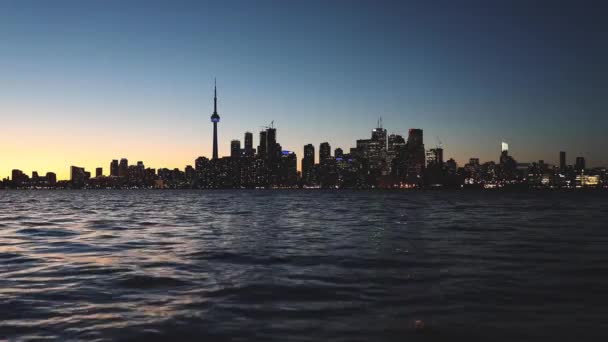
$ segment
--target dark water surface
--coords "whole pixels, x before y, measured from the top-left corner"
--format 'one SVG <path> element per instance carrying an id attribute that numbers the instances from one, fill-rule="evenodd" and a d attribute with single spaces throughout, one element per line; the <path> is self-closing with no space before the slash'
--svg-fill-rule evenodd
<path id="1" fill-rule="evenodd" d="M 418 192 L 224 191 L 0 191 L 0 340 L 56 340 L 339 341 L 479 341 L 599 341 L 608 339 L 608 194 L 596 192 L 574 193 Z M 425 330 L 414 331 L 414 320 L 425 320 Z"/>

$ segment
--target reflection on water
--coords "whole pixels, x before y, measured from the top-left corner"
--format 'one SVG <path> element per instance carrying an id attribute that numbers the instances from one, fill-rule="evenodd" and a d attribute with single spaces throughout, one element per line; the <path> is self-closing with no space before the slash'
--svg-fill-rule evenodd
<path id="1" fill-rule="evenodd" d="M 607 336 L 608 280 L 608 197 L 601 193 L 355 192 L 291 191 L 53 191 L 2 191 L 0 201 L 0 339 L 169 340 L 381 341 L 469 339 L 476 340 L 569 340 Z M 424 319 L 425 329 L 415 332 L 414 321 Z"/>

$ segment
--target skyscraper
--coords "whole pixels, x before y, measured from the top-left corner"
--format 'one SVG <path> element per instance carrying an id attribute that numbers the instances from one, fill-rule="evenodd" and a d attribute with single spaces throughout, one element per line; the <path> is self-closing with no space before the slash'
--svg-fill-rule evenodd
<path id="1" fill-rule="evenodd" d="M 564 151 L 560 151 L 560 170 L 564 171 L 566 168 L 566 152 Z"/>
<path id="2" fill-rule="evenodd" d="M 427 166 L 432 166 L 434 165 L 439 166 L 443 166 L 444 161 L 443 160 L 443 149 L 438 147 L 428 150 L 426 156 L 427 154 Z"/>
<path id="3" fill-rule="evenodd" d="M 576 170 L 580 172 L 581 171 L 585 170 L 586 166 L 585 158 L 583 157 L 576 157 L 576 162 L 575 166 Z"/>
<path id="4" fill-rule="evenodd" d="M 334 150 L 334 154 L 335 158 L 343 158 L 343 152 L 342 148 L 337 148 Z"/>
<path id="5" fill-rule="evenodd" d="M 250 132 L 245 132 L 244 139 L 244 151 L 246 156 L 249 157 L 253 156 L 254 152 L 253 151 L 253 134 Z"/>
<path id="6" fill-rule="evenodd" d="M 112 160 L 110 167 L 110 176 L 117 177 L 119 176 L 119 165 L 118 160 Z"/>
<path id="7" fill-rule="evenodd" d="M 260 131 L 259 136 L 259 145 L 257 150 L 259 158 L 266 159 L 267 149 L 267 133 L 264 129 L 264 131 Z"/>
<path id="8" fill-rule="evenodd" d="M 101 177 L 103 174 L 103 169 L 101 167 L 97 167 L 99 168 L 96 168 L 96 177 Z"/>
<path id="9" fill-rule="evenodd" d="M 241 147 L 240 142 L 241 141 L 236 139 L 231 141 L 231 156 L 232 158 L 236 158 L 240 157 Z"/>
<path id="10" fill-rule="evenodd" d="M 128 175 L 128 161 L 126 158 L 122 158 L 120 161 L 119 167 L 118 170 L 118 176 L 121 177 L 127 177 Z"/>
<path id="11" fill-rule="evenodd" d="M 278 148 L 277 144 L 276 135 L 276 129 L 272 127 L 266 129 L 266 146 L 267 158 L 272 162 L 276 161 L 278 158 L 281 152 Z"/>
<path id="12" fill-rule="evenodd" d="M 213 160 L 217 160 L 218 158 L 218 149 L 217 124 L 220 120 L 220 117 L 217 112 L 217 93 L 216 84 L 214 81 L 214 111 L 211 117 L 211 122 L 213 122 Z"/>
<path id="13" fill-rule="evenodd" d="M 84 186 L 87 176 L 86 178 L 86 173 L 84 168 L 73 166 L 71 166 L 70 171 L 70 179 L 73 188 L 80 188 Z"/>
<path id="14" fill-rule="evenodd" d="M 409 178 L 419 177 L 425 167 L 425 150 L 423 140 L 423 129 L 410 129 L 408 132 L 407 149 L 409 153 L 409 157 L 408 168 L 407 173 Z"/>
<path id="15" fill-rule="evenodd" d="M 306 185 L 311 185 L 314 181 L 314 176 L 313 176 L 315 161 L 315 152 L 314 145 L 310 144 L 304 145 L 304 156 L 302 160 L 302 179 Z"/>
<path id="16" fill-rule="evenodd" d="M 319 164 L 324 165 L 327 160 L 331 157 L 331 148 L 329 143 L 328 142 L 324 142 L 320 144 L 320 149 L 319 154 L 320 158 L 319 159 Z"/>

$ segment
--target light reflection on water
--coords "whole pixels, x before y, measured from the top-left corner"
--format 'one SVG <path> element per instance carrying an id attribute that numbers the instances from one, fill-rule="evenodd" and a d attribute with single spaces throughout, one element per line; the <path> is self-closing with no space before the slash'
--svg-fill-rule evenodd
<path id="1" fill-rule="evenodd" d="M 603 227 L 608 220 L 608 195 L 601 193 L 385 192 L 260 191 L 2 191 L 0 201 L 0 339 L 37 339 L 42 338 L 96 340 L 136 339 L 183 340 L 354 340 L 441 340 L 461 338 L 491 340 L 555 340 L 606 335 L 608 268 L 608 231 Z M 412 322 L 422 318 L 428 325 L 424 332 L 415 332 Z"/>

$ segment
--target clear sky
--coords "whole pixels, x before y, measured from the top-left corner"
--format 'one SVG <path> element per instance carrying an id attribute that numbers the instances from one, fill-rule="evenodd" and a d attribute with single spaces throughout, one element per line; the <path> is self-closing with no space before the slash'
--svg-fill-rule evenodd
<path id="1" fill-rule="evenodd" d="M 185 167 L 199 155 L 211 156 L 213 77 L 218 78 L 220 155 L 228 155 L 230 139 L 243 139 L 243 132 L 252 130 L 256 147 L 260 128 L 274 120 L 280 144 L 302 157 L 303 144 L 327 142 L 346 151 L 360 138 L 367 138 L 380 115 L 388 132 L 406 135 L 409 128 L 423 128 L 427 149 L 442 140 L 446 158 L 453 157 L 462 165 L 472 156 L 485 161 L 498 159 L 501 139 L 509 142 L 511 153 L 520 163 L 542 159 L 555 164 L 560 150 L 567 151 L 569 164 L 578 156 L 585 156 L 591 166 L 608 165 L 608 28 L 603 1 L 424 1 L 164 1 L 0 0 L 0 177 L 8 176 L 14 167 L 27 173 L 55 171 L 60 179 L 69 177 L 69 165 L 83 166 L 92 171 L 100 165 L 107 175 L 111 159 L 128 158 L 133 163 L 139 160 L 152 167 Z"/>

